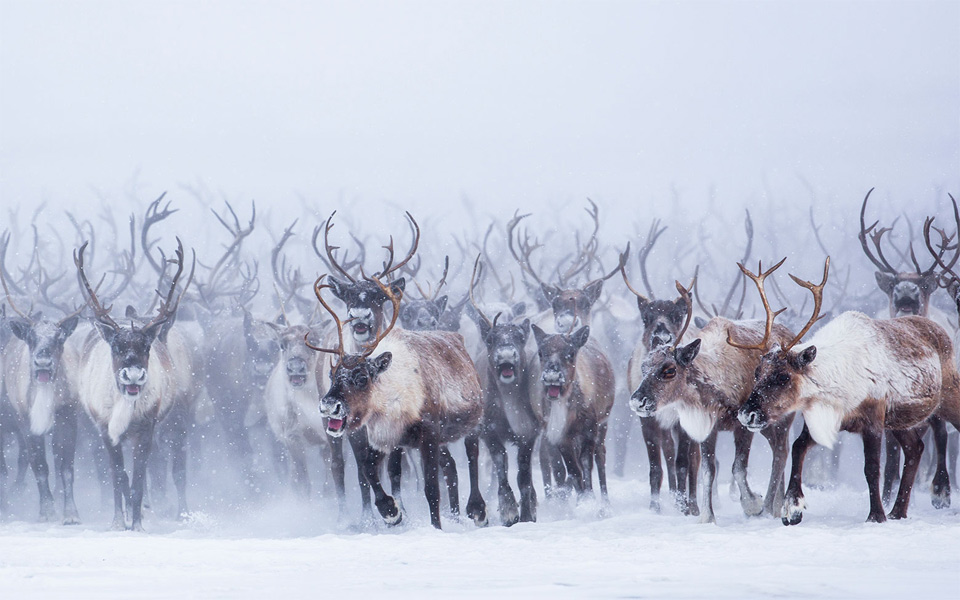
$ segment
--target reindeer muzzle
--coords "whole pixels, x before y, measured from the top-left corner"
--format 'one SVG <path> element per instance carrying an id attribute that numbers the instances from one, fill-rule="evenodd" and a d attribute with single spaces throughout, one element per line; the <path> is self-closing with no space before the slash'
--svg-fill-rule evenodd
<path id="1" fill-rule="evenodd" d="M 325 431 L 329 436 L 337 438 L 340 437 L 346 433 L 346 410 L 343 402 L 338 399 L 325 396 L 320 402 L 320 414 L 327 419 Z"/>
<path id="2" fill-rule="evenodd" d="M 307 366 L 305 361 L 299 358 L 295 358 L 287 362 L 286 367 L 287 376 L 290 383 L 294 388 L 299 388 L 305 385 L 307 378 Z"/>
<path id="3" fill-rule="evenodd" d="M 739 410 L 737 416 L 740 423 L 747 429 L 752 432 L 759 432 L 767 425 L 766 420 L 763 414 L 758 410 L 754 410 L 744 407 Z"/>
<path id="4" fill-rule="evenodd" d="M 656 401 L 652 396 L 645 394 L 641 394 L 639 390 L 630 397 L 629 406 L 634 413 L 641 417 L 653 417 L 656 411 Z"/>

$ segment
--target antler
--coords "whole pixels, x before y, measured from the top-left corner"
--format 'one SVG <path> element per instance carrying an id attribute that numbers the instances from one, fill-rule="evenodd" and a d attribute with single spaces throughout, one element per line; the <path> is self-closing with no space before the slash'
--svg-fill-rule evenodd
<path id="1" fill-rule="evenodd" d="M 256 211 L 255 202 L 251 200 L 251 218 L 246 228 L 241 226 L 238 217 L 231 204 L 225 200 L 225 203 L 232 219 L 232 224 L 228 223 L 225 218 L 212 209 L 211 211 L 217 219 L 230 234 L 233 238 L 232 242 L 227 246 L 223 254 L 211 270 L 207 283 L 207 287 L 214 287 L 218 277 L 221 268 L 229 261 L 234 259 L 244 239 L 252 233 L 255 227 Z"/>
<path id="2" fill-rule="evenodd" d="M 738 286 L 742 288 L 744 292 L 741 295 L 741 300 L 737 311 L 738 315 L 742 311 L 743 301 L 745 297 L 745 282 L 742 273 L 738 274 L 726 295 L 720 309 L 719 314 L 726 316 L 728 312 L 729 305 Z M 753 242 L 754 232 L 753 224 L 749 210 L 745 210 L 746 214 L 744 226 L 747 237 L 747 243 L 741 263 L 746 264 L 750 257 Z"/>
<path id="3" fill-rule="evenodd" d="M 315 351 L 337 355 L 339 364 L 345 354 L 343 336 L 343 324 L 335 312 L 324 299 L 321 293 L 323 289 L 329 289 L 333 286 L 322 282 L 328 276 L 325 274 L 318 277 L 313 286 L 315 294 L 319 302 L 323 307 L 332 317 L 336 326 L 338 335 L 338 345 L 336 349 L 327 349 L 312 345 L 309 341 L 309 333 L 305 335 L 304 339 L 306 346 Z"/>
<path id="4" fill-rule="evenodd" d="M 404 212 L 413 231 L 414 237 L 412 245 L 406 257 L 400 262 L 394 265 L 394 245 L 392 235 L 387 246 L 382 247 L 388 251 L 388 259 L 384 264 L 383 269 L 379 272 L 372 275 L 372 279 L 378 280 L 378 284 L 380 278 L 389 277 L 407 264 L 413 258 L 417 251 L 420 239 L 420 228 L 416 221 L 409 212 Z"/>
<path id="5" fill-rule="evenodd" d="M 377 334 L 373 342 L 365 344 L 366 347 L 362 354 L 363 358 L 371 355 L 379 344 L 393 329 L 398 319 L 400 311 L 400 304 L 402 297 L 402 292 L 398 295 L 393 293 L 391 286 L 384 285 L 377 276 L 367 278 L 368 281 L 374 282 L 389 299 L 393 307 L 393 311 L 391 320 L 388 326 L 381 332 Z"/>
<path id="6" fill-rule="evenodd" d="M 933 226 L 934 217 L 929 217 L 925 220 L 923 233 L 926 247 L 934 259 L 934 266 L 929 270 L 932 271 L 934 267 L 939 266 L 943 271 L 940 276 L 941 280 L 945 275 L 949 274 L 953 281 L 960 282 L 960 277 L 952 270 L 954 266 L 960 258 L 960 237 L 957 238 L 958 243 L 950 246 L 951 241 L 957 236 L 950 236 L 942 229 Z M 937 231 L 941 238 L 939 252 L 935 251 L 931 242 L 930 235 L 931 228 Z M 956 224 L 958 229 L 958 235 L 960 235 L 960 211 L 958 211 L 957 203 L 951 194 L 948 194 L 952 202 Z M 943 256 L 947 250 L 956 249 L 957 251 L 948 265 L 943 262 Z"/>
<path id="7" fill-rule="evenodd" d="M 167 192 L 165 190 L 161 195 L 148 206 L 141 229 L 141 234 L 140 239 L 142 251 L 152 268 L 158 273 L 163 270 L 161 264 L 156 262 L 152 255 L 152 247 L 156 244 L 158 240 L 148 240 L 148 236 L 150 228 L 157 223 L 166 219 L 180 209 L 170 209 L 172 201 L 168 201 L 161 211 L 160 204 L 165 197 Z"/>
<path id="8" fill-rule="evenodd" d="M 665 231 L 667 227 L 660 227 L 660 219 L 654 219 L 648 232 L 646 240 L 644 244 L 638 252 L 638 259 L 641 271 L 641 277 L 644 285 L 650 298 L 655 299 L 656 297 L 652 290 L 647 274 L 646 263 L 648 257 L 658 239 Z"/>
<path id="9" fill-rule="evenodd" d="M 78 271 L 78 278 L 81 285 L 81 290 L 87 303 L 94 312 L 95 318 L 99 321 L 114 328 L 119 329 L 119 325 L 109 316 L 111 306 L 104 307 L 97 297 L 95 289 L 91 286 L 85 272 L 84 265 L 84 253 L 89 242 L 85 242 L 79 249 L 74 251 L 74 263 Z"/>
<path id="10" fill-rule="evenodd" d="M 875 188 L 871 188 L 867 193 L 863 201 L 860 214 L 860 232 L 858 236 L 863 250 L 871 262 L 879 269 L 883 272 L 896 275 L 897 271 L 894 267 L 893 268 L 883 255 L 880 243 L 884 234 L 891 230 L 891 228 L 883 228 L 873 231 L 880 221 L 876 221 L 867 229 L 864 218 L 868 199 L 870 195 Z M 870 250 L 866 240 L 868 232 L 877 252 L 878 259 Z"/>
<path id="11" fill-rule="evenodd" d="M 478 315 L 486 321 L 486 323 L 492 327 L 493 323 L 483 312 L 475 300 L 474 293 L 474 289 L 480 268 L 480 256 L 479 253 L 475 261 L 470 284 L 468 296 L 471 303 Z"/>
<path id="12" fill-rule="evenodd" d="M 429 293 L 425 293 L 419 283 L 414 282 L 422 297 L 426 300 L 435 300 L 443 286 L 445 285 L 449 269 L 449 255 L 445 256 L 443 274 L 435 290 L 432 290 L 432 287 L 430 283 L 427 284 Z"/>
<path id="13" fill-rule="evenodd" d="M 692 319 L 693 307 L 692 299 L 690 293 L 695 286 L 696 282 L 696 276 L 694 276 L 693 280 L 688 288 L 684 288 L 679 281 L 675 281 L 676 288 L 685 302 L 687 308 L 685 321 L 683 326 L 676 338 L 675 346 L 680 343 Z"/>
<path id="14" fill-rule="evenodd" d="M 781 350 L 784 354 L 794 347 L 821 317 L 820 312 L 822 307 L 823 291 L 827 281 L 829 271 L 830 257 L 828 256 L 825 261 L 823 278 L 820 284 L 815 285 L 810 282 L 802 280 L 792 274 L 789 275 L 793 281 L 799 285 L 811 291 L 814 301 L 814 308 L 812 317 L 794 339 Z"/>
<path id="15" fill-rule="evenodd" d="M 742 273 L 753 281 L 758 289 L 766 315 L 765 330 L 763 339 L 758 344 L 748 345 L 744 345 L 733 341 L 728 331 L 727 343 L 737 348 L 745 350 L 758 350 L 762 352 L 766 352 L 772 330 L 774 319 L 786 309 L 782 309 L 778 311 L 774 312 L 771 307 L 767 298 L 764 286 L 764 280 L 771 274 L 784 264 L 786 257 L 785 257 L 766 272 L 762 272 L 762 262 L 758 263 L 758 271 L 759 275 L 751 273 L 742 263 L 737 263 Z"/>
<path id="16" fill-rule="evenodd" d="M 271 253 L 271 265 L 275 281 L 287 299 L 292 299 L 300 305 L 309 304 L 307 300 L 299 295 L 299 290 L 303 285 L 300 269 L 292 267 L 288 269 L 286 258 L 280 256 L 285 243 L 293 236 L 293 229 L 299 219 L 297 219 L 286 229 Z M 281 309 L 283 304 L 283 298 L 281 298 Z"/>
<path id="17" fill-rule="evenodd" d="M 334 256 L 334 252 L 339 249 L 339 246 L 331 246 L 329 242 L 329 234 L 334 225 L 332 219 L 337 211 L 333 211 L 326 221 L 323 227 L 324 237 L 324 247 L 328 266 L 337 270 L 343 275 L 352 283 L 358 282 L 347 270 L 337 262 Z M 315 251 L 317 255 L 323 258 L 317 246 L 317 239 L 321 228 L 318 226 L 314 231 L 312 243 Z"/>
<path id="18" fill-rule="evenodd" d="M 148 328 L 169 320 L 174 317 L 181 301 L 184 295 L 192 282 L 195 271 L 196 261 L 196 255 L 193 251 L 193 261 L 191 270 L 187 282 L 174 302 L 174 297 L 177 286 L 184 270 L 184 253 L 182 243 L 178 236 L 177 241 L 178 246 L 175 252 L 176 259 L 172 262 L 177 265 L 177 270 L 173 277 L 166 297 L 161 300 L 157 316 L 144 328 Z M 159 288 L 155 293 L 160 294 Z"/>
<path id="19" fill-rule="evenodd" d="M 508 248 L 524 274 L 528 275 L 534 279 L 538 285 L 542 285 L 543 283 L 530 264 L 530 255 L 537 249 L 542 246 L 534 240 L 532 244 L 529 237 L 525 231 L 521 241 L 519 231 L 517 235 L 517 244 L 519 247 L 519 255 L 518 249 L 514 247 L 514 232 L 521 221 L 531 214 L 519 215 L 519 211 L 516 211 L 514 216 L 507 225 Z"/>

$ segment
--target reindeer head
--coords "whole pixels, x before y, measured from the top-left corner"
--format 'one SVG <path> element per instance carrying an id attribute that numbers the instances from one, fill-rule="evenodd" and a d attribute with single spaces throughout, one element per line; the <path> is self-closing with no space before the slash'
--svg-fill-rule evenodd
<path id="1" fill-rule="evenodd" d="M 549 302 L 553 312 L 556 330 L 561 333 L 569 333 L 578 327 L 589 325 L 591 308 L 599 298 L 602 291 L 603 281 L 598 280 L 590 283 L 582 289 L 564 289 L 546 284 L 541 284 L 542 292 Z"/>
<path id="2" fill-rule="evenodd" d="M 489 362 L 500 381 L 505 384 L 511 384 L 518 381 L 519 376 L 527 367 L 527 360 L 525 348 L 530 332 L 530 319 L 525 319 L 520 323 L 498 323 L 499 314 L 492 322 L 488 322 L 484 319 L 477 321 L 481 337 L 485 345 Z"/>
<path id="3" fill-rule="evenodd" d="M 243 330 L 247 353 L 247 364 L 245 368 L 249 368 L 254 382 L 260 388 L 264 387 L 280 357 L 280 339 L 278 333 L 281 326 L 277 323 L 272 323 L 254 318 L 248 311 L 244 310 L 243 317 Z"/>
<path id="4" fill-rule="evenodd" d="M 570 334 L 557 334 L 549 335 L 535 325 L 531 325 L 537 345 L 541 369 L 540 381 L 546 398 L 551 401 L 566 401 L 570 396 L 572 389 L 572 385 L 576 380 L 576 364 L 578 351 L 586 344 L 589 337 L 590 329 L 587 325 Z"/>
<path id="5" fill-rule="evenodd" d="M 304 343 L 312 333 L 309 327 L 302 325 L 293 325 L 283 329 L 279 334 L 281 357 L 288 380 L 291 386 L 298 389 L 306 385 L 315 372 L 316 354 Z"/>
<path id="6" fill-rule="evenodd" d="M 409 300 L 401 307 L 400 318 L 401 326 L 405 329 L 413 331 L 431 331 L 439 329 L 442 316 L 447 306 L 448 297 L 444 295 L 434 299 L 425 298 L 417 300 Z"/>
<path id="7" fill-rule="evenodd" d="M 631 396 L 629 403 L 630 408 L 640 417 L 652 417 L 658 408 L 679 400 L 696 391 L 687 378 L 688 370 L 699 352 L 701 340 L 697 339 L 685 346 L 661 345 L 653 349 L 647 356 L 642 366 L 643 380 Z"/>
<path id="8" fill-rule="evenodd" d="M 812 345 L 798 351 L 792 350 L 820 318 L 823 293 L 829 271 L 830 257 L 826 258 L 822 283 L 817 285 L 789 275 L 797 284 L 809 290 L 814 298 L 813 315 L 797 336 L 785 346 L 768 349 L 773 319 L 776 315 L 770 307 L 763 289 L 763 279 L 784 262 L 782 261 L 768 272 L 756 276 L 743 269 L 745 274 L 755 281 L 760 291 L 767 317 L 767 325 L 764 338 L 758 345 L 739 345 L 728 336 L 727 342 L 741 349 L 758 350 L 765 352 L 755 372 L 754 386 L 748 399 L 738 410 L 738 419 L 742 425 L 751 431 L 759 431 L 771 423 L 777 422 L 784 416 L 800 408 L 800 383 L 808 367 L 816 357 L 816 347 Z"/>
<path id="9" fill-rule="evenodd" d="M 176 289 L 183 271 L 184 257 L 182 243 L 178 240 L 175 263 L 178 269 L 172 279 L 168 293 L 160 305 L 157 316 L 141 328 L 134 320 L 135 314 L 127 313 L 132 318 L 129 329 L 116 323 L 110 316 L 110 306 L 104 307 L 97 298 L 96 291 L 90 284 L 84 270 L 83 255 L 87 244 L 82 245 L 74 256 L 82 291 L 95 316 L 94 326 L 110 348 L 117 388 L 123 396 L 137 399 L 148 382 L 148 370 L 151 347 L 156 339 L 164 339 L 175 319 L 177 308 L 193 277 L 195 262 L 187 282 L 179 296 L 175 297 Z"/>
<path id="10" fill-rule="evenodd" d="M 58 322 L 36 315 L 33 319 L 17 318 L 9 319 L 9 325 L 14 335 L 26 343 L 29 349 L 31 360 L 31 371 L 34 380 L 42 385 L 54 381 L 58 373 L 65 342 L 75 330 L 79 320 L 78 314 L 73 314 Z"/>
<path id="11" fill-rule="evenodd" d="M 889 299 L 889 314 L 891 318 L 910 315 L 927 316 L 929 311 L 929 299 L 938 286 L 939 275 L 935 271 L 940 261 L 936 253 L 934 262 L 925 270 L 921 268 L 915 256 L 911 239 L 909 254 L 916 272 L 896 270 L 884 256 L 881 244 L 884 234 L 892 231 L 892 227 L 882 227 L 877 229 L 878 222 L 874 222 L 870 227 L 866 227 L 864 218 L 868 200 L 873 188 L 865 196 L 861 209 L 859 238 L 863 251 L 871 262 L 879 269 L 875 274 L 878 286 Z M 954 202 L 954 211 L 957 224 L 960 229 L 960 215 Z M 949 270 L 957 261 L 958 253 L 945 268 Z M 867 243 L 868 234 L 876 252 L 875 256 Z M 942 257 L 946 247 L 946 243 L 938 255 Z"/>

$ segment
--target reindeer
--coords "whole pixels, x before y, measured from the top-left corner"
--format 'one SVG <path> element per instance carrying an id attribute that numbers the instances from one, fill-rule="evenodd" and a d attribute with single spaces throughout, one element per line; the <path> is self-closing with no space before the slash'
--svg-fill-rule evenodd
<path id="1" fill-rule="evenodd" d="M 535 400 L 533 375 L 527 350 L 530 328 L 529 318 L 517 323 L 499 319 L 503 316 L 500 312 L 491 321 L 477 303 L 473 294 L 481 261 L 479 255 L 474 266 L 469 295 L 472 306 L 477 316 L 477 326 L 486 351 L 479 361 L 478 371 L 482 374 L 483 403 L 483 439 L 492 456 L 498 484 L 499 511 L 502 524 L 510 526 L 520 521 L 529 522 L 536 521 L 537 497 L 533 484 L 531 463 L 535 445 L 543 425 L 543 407 Z M 507 441 L 518 447 L 518 471 L 517 482 L 521 496 L 519 508 L 508 478 Z"/>
<path id="2" fill-rule="evenodd" d="M 63 525 L 79 524 L 80 520 L 73 493 L 74 465 L 77 437 L 77 353 L 75 347 L 64 344 L 78 326 L 80 309 L 57 321 L 42 317 L 41 313 L 31 315 L 16 306 L 8 288 L 5 270 L 0 263 L 0 277 L 8 304 L 18 316 L 7 320 L 7 324 L 17 340 L 6 345 L 1 359 L 3 379 L 0 383 L 0 401 L 9 402 L 22 438 L 28 449 L 30 463 L 37 480 L 41 522 L 56 519 L 53 496 L 50 489 L 46 451 L 46 434 L 51 432 L 56 474 L 63 494 Z"/>
<path id="3" fill-rule="evenodd" d="M 779 516 L 784 494 L 784 471 L 788 450 L 788 434 L 794 415 L 790 414 L 774 425 L 763 430 L 773 452 L 773 464 L 765 501 L 750 490 L 746 476 L 753 433 L 737 422 L 737 412 L 749 395 L 755 368 L 762 354 L 767 350 L 772 333 L 783 344 L 793 336 L 785 327 L 773 323 L 774 313 L 768 311 L 766 322 L 728 320 L 722 317 L 713 317 L 698 333 L 697 339 L 684 346 L 679 345 L 683 330 L 673 345 L 661 345 L 650 351 L 642 365 L 643 379 L 631 399 L 632 408 L 641 416 L 650 416 L 664 410 L 670 411 L 683 429 L 700 444 L 706 472 L 704 508 L 700 522 L 715 522 L 713 507 L 713 485 L 716 474 L 716 444 L 718 431 L 733 431 L 735 445 L 733 476 L 739 488 L 741 505 L 748 517 L 764 513 Z M 782 265 L 782 261 L 768 271 L 755 276 L 739 263 L 742 272 L 758 285 L 765 307 L 768 307 L 763 280 Z M 677 282 L 677 289 L 688 303 L 687 325 L 693 310 L 689 292 Z M 749 345 L 740 345 L 732 338 L 757 340 L 762 334 L 762 339 Z"/>
<path id="4" fill-rule="evenodd" d="M 130 328 L 123 327 L 110 317 L 110 306 L 102 305 L 84 270 L 85 243 L 73 255 L 82 292 L 95 317 L 95 329 L 84 342 L 80 360 L 80 402 L 98 428 L 110 458 L 113 476 L 114 500 L 113 529 L 126 529 L 124 501 L 131 516 L 131 529 L 142 530 L 142 506 L 147 465 L 157 425 L 167 418 L 172 419 L 173 473 L 179 503 L 178 512 L 181 517 L 186 516 L 186 461 L 185 457 L 186 415 L 185 397 L 189 395 L 188 384 L 192 371 L 192 360 L 186 343 L 174 327 L 177 307 L 192 279 L 195 263 L 179 297 L 176 292 L 184 267 L 183 246 L 178 240 L 175 263 L 177 268 L 156 316 L 147 324 L 139 326 L 132 320 Z M 133 448 L 133 472 L 129 480 L 125 470 L 121 442 L 129 440 Z"/>
<path id="5" fill-rule="evenodd" d="M 924 445 L 922 439 L 926 420 L 933 414 L 957 426 L 960 422 L 960 375 L 955 367 L 952 344 L 946 331 L 930 319 L 913 315 L 878 321 L 858 312 L 844 312 L 821 328 L 806 345 L 794 350 L 819 317 L 823 290 L 829 271 L 829 257 L 825 263 L 823 281 L 818 286 L 790 275 L 797 284 L 809 290 L 814 298 L 813 315 L 805 326 L 789 343 L 764 354 L 756 371 L 752 392 L 738 412 L 738 419 L 746 428 L 757 431 L 781 420 L 787 413 L 799 411 L 804 418 L 804 428 L 793 444 L 791 473 L 782 513 L 782 523 L 793 526 L 801 521 L 805 504 L 802 489 L 802 466 L 807 451 L 815 442 L 831 448 L 842 430 L 859 433 L 863 438 L 866 476 L 871 503 L 867 521 L 882 522 L 886 520 L 880 492 L 880 443 L 884 430 L 890 431 L 902 445 L 906 459 L 897 497 L 889 516 L 895 519 L 906 518 L 912 487 Z M 949 478 L 944 468 L 934 478 L 934 495 L 949 495 Z"/>
<path id="6" fill-rule="evenodd" d="M 334 288 L 331 284 L 324 284 L 321 277 L 313 286 L 319 302 L 332 316 L 337 327 L 339 343 L 336 349 L 313 349 L 337 355 L 338 360 L 331 370 L 331 386 L 320 402 L 320 413 L 328 419 L 326 432 L 336 438 L 365 426 L 369 445 L 361 455 L 363 473 L 374 494 L 377 508 L 387 524 L 398 524 L 403 518 L 396 501 L 384 492 L 379 482 L 378 466 L 385 452 L 403 446 L 419 448 L 423 464 L 425 493 L 430 511 L 431 525 L 440 529 L 438 463 L 445 458 L 452 464 L 452 458 L 442 456 L 441 447 L 463 437 L 469 464 L 471 489 L 466 514 L 479 526 L 486 525 L 486 508 L 478 484 L 478 461 L 480 426 L 483 408 L 479 378 L 460 335 L 443 331 L 415 332 L 398 329 L 390 336 L 400 312 L 400 297 L 375 277 L 368 278 L 394 306 L 391 323 L 370 342 L 362 353 L 354 354 L 345 350 L 341 321 L 323 298 L 321 290 Z M 451 495 L 451 510 L 456 505 Z"/>
<path id="7" fill-rule="evenodd" d="M 570 334 L 547 334 L 539 326 L 531 325 L 538 348 L 538 361 L 533 371 L 540 384 L 532 402 L 539 401 L 544 408 L 544 426 L 541 446 L 546 445 L 551 456 L 556 452 L 562 457 L 562 465 L 554 461 L 544 461 L 541 453 L 541 466 L 545 487 L 553 480 L 557 486 L 571 485 L 581 495 L 592 490 L 592 472 L 595 459 L 602 499 L 607 504 L 606 451 L 605 443 L 608 419 L 613 406 L 615 391 L 615 379 L 611 364 L 595 342 L 589 340 L 590 326 L 582 327 Z M 564 476 L 564 467 L 569 477 Z"/>
<path id="8" fill-rule="evenodd" d="M 874 188 L 867 192 L 861 207 L 859 239 L 863 252 L 878 270 L 875 274 L 878 287 L 888 298 L 889 318 L 912 315 L 931 318 L 948 332 L 954 329 L 945 314 L 930 306 L 930 297 L 938 287 L 938 276 L 936 269 L 939 261 L 935 261 L 926 269 L 922 269 L 916 257 L 911 240 L 909 254 L 916 272 L 900 271 L 892 266 L 883 253 L 882 244 L 883 236 L 892 231 L 893 227 L 878 227 L 879 220 L 866 227 L 865 216 L 868 200 Z M 899 477 L 900 469 L 900 449 L 894 437 L 887 436 L 885 440 L 885 463 L 883 489 L 883 502 L 887 503 Z M 960 214 L 953 200 L 954 216 L 960 231 Z M 950 263 L 943 266 L 948 270 L 954 266 L 960 256 L 957 252 Z M 875 255 L 867 243 L 868 236 L 874 247 Z"/>

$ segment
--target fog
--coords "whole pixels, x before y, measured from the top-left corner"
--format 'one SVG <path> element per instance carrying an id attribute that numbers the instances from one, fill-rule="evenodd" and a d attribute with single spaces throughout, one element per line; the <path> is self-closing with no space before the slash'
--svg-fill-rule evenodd
<path id="1" fill-rule="evenodd" d="M 831 205 L 858 202 L 871 186 L 889 203 L 935 202 L 937 188 L 957 189 L 960 154 L 960 6 L 955 2 L 788 2 L 624 3 L 265 2 L 3 2 L 0 12 L 0 197 L 6 206 L 49 200 L 72 204 L 101 197 L 153 199 L 162 190 L 199 182 L 227 196 L 286 206 L 303 196 L 324 206 L 389 201 L 416 211 L 448 211 L 464 198 L 490 211 L 537 210 L 591 196 L 623 220 L 643 220 L 645 213 L 668 214 L 676 191 L 687 210 L 698 210 L 712 190 L 725 207 L 761 206 L 772 197 L 810 202 L 802 177 Z"/>

